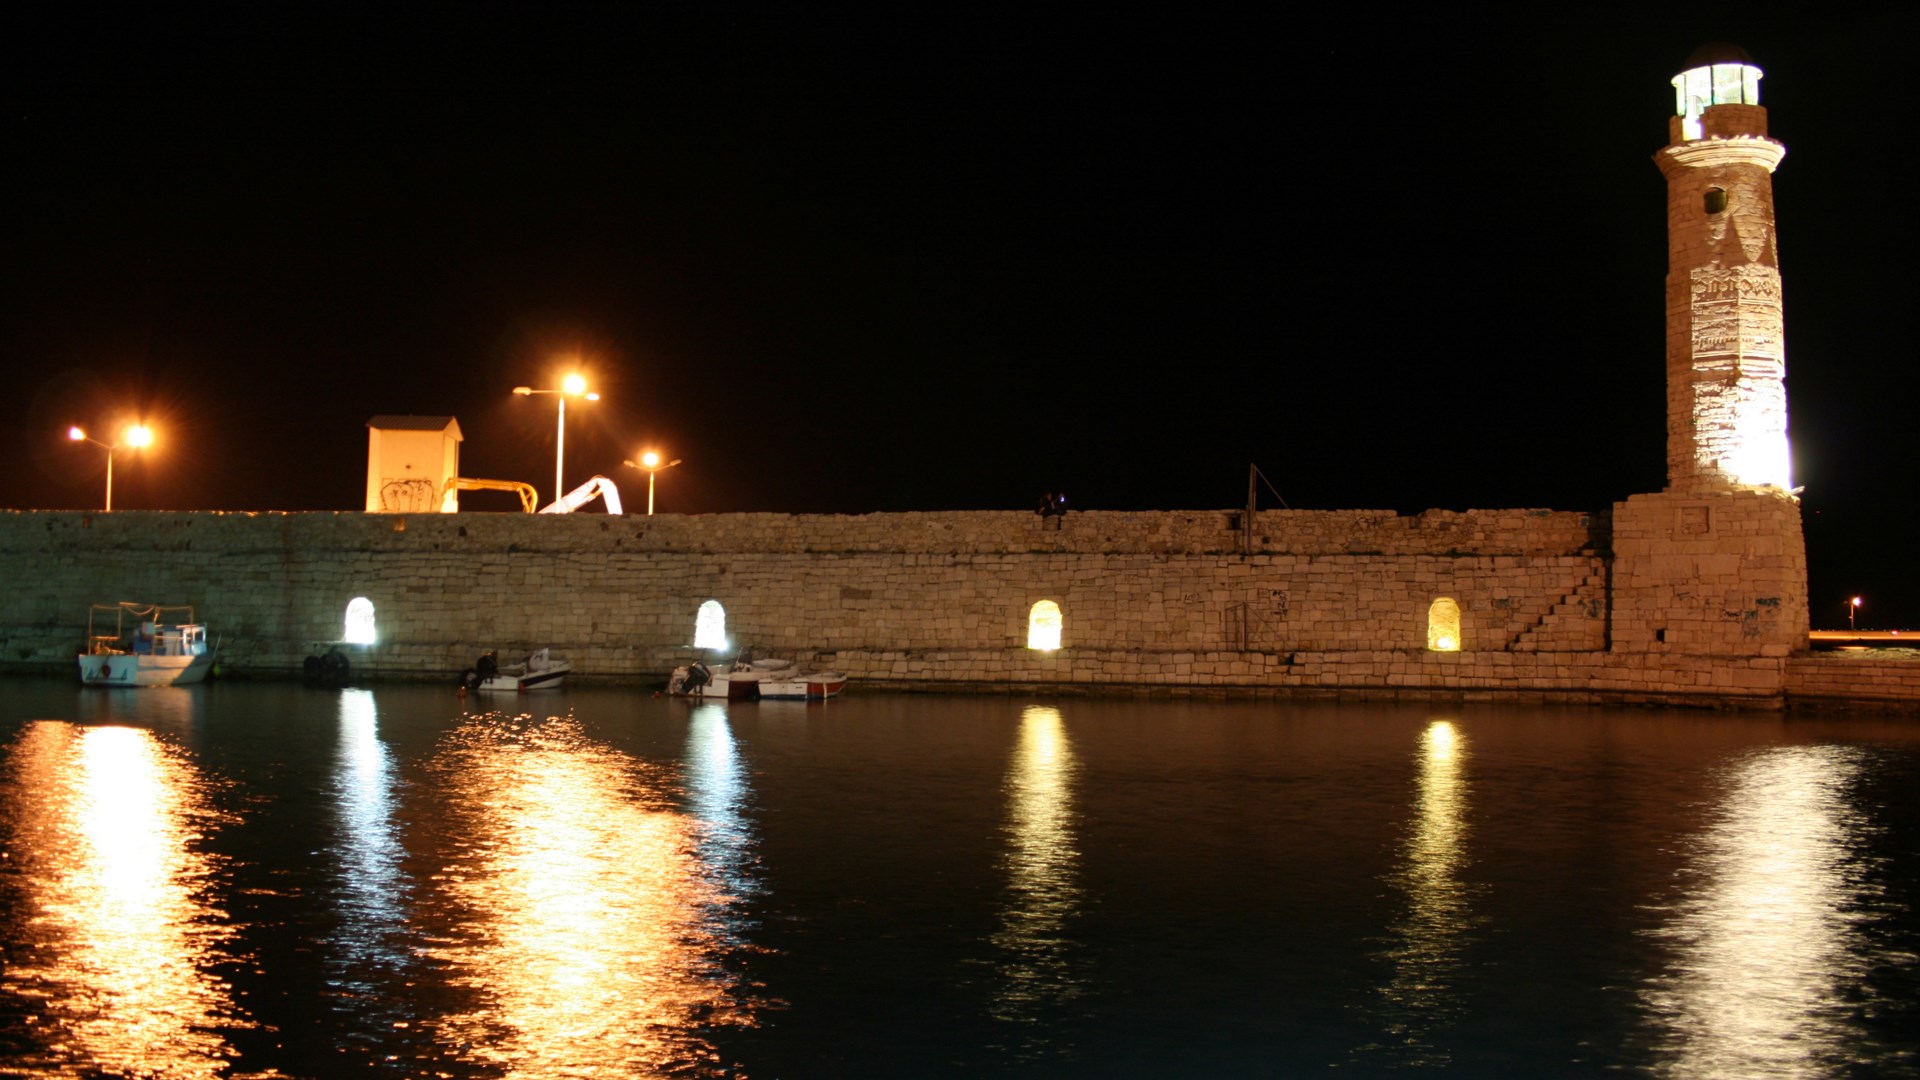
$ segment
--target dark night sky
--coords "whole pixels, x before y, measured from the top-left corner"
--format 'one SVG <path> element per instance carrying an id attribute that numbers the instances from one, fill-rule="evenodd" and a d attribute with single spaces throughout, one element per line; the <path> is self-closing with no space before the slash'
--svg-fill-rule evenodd
<path id="1" fill-rule="evenodd" d="M 1485 16 L 1339 17 L 967 8 L 846 12 L 483 2 L 119 10 L 71 5 L 12 21 L 4 67 L 8 224 L 0 347 L 15 401 L 4 507 L 83 508 L 99 504 L 105 455 L 64 439 L 65 427 L 149 417 L 164 445 L 116 460 L 115 505 L 129 509 L 359 509 L 370 416 L 451 413 L 463 427 L 462 474 L 552 486 L 553 401 L 513 397 L 513 385 L 554 386 L 564 357 L 577 355 L 606 399 L 568 411 L 568 483 L 605 472 L 641 502 L 645 480 L 619 463 L 650 444 L 686 461 L 659 479 L 664 512 L 1028 509 L 1042 490 L 1065 490 L 1078 509 L 1218 509 L 1244 504 L 1249 462 L 1296 508 L 1600 507 L 1664 484 L 1664 184 L 1650 157 L 1665 141 L 1671 77 L 1698 44 L 1732 40 L 1767 70 L 1762 99 L 1789 154 L 1777 177 L 1794 445 L 1809 538 L 1815 626 L 1844 625 L 1844 596 L 1863 593 L 1862 624 L 1920 626 L 1910 434 L 1920 384 L 1911 343 L 1894 338 L 1920 227 L 1903 206 L 1917 166 L 1901 49 L 1917 27 L 1864 14 L 1783 24 L 1673 12 L 1519 27 Z M 510 496 L 480 494 L 469 508 L 512 510 Z"/>

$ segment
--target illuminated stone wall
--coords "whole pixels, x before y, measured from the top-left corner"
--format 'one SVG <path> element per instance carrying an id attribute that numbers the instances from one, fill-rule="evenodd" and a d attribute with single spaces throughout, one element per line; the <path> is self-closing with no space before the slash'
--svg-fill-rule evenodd
<path id="1" fill-rule="evenodd" d="M 1635 496 L 1616 506 L 1612 515 L 1613 577 L 1613 646 L 1617 651 L 1710 656 L 1751 655 L 1782 657 L 1807 650 L 1809 622 L 1806 585 L 1806 558 L 1798 504 L 1782 493 L 1770 491 L 1709 490 Z"/>
<path id="2" fill-rule="evenodd" d="M 1889 655 L 1871 655 L 1847 652 L 1798 657 L 1788 661 L 1786 690 L 1788 703 L 1817 705 L 1834 702 L 1908 710 L 1920 707 L 1920 653 L 1903 651 Z"/>
<path id="3" fill-rule="evenodd" d="M 465 662 L 475 649 L 554 646 L 596 671 L 628 675 L 662 670 L 687 652 L 701 603 L 720 601 L 734 642 L 764 651 L 823 653 L 1023 648 L 1031 604 L 1051 598 L 1064 610 L 1066 647 L 1113 650 L 1425 648 L 1427 607 L 1441 595 L 1460 602 L 1466 648 L 1534 651 L 1600 647 L 1605 583 L 1583 515 L 1525 511 L 1419 514 L 1281 511 L 1256 514 L 1250 537 L 1232 512 L 1142 514 L 1078 513 L 1047 520 L 1026 512 L 843 516 L 729 515 L 685 517 L 297 514 L 43 514 L 0 517 L 4 557 L 36 584 L 4 601 L 7 659 L 43 659 L 68 649 L 87 602 L 131 598 L 196 604 L 227 640 L 236 666 L 290 670 L 319 642 L 339 637 L 346 604 L 361 594 L 373 600 L 381 641 L 367 663 L 397 671 L 430 671 Z"/>
<path id="4" fill-rule="evenodd" d="M 1785 497 L 1730 494 L 1712 497 L 1641 496 L 1615 507 L 1612 523 L 1575 513 L 1523 510 L 1460 512 L 1260 511 L 1248 531 L 1239 512 L 1083 513 L 1047 520 L 1028 512 L 802 516 L 760 514 L 636 517 L 479 514 L 0 513 L 0 560 L 13 587 L 0 597 L 0 662 L 63 669 L 80 643 L 88 603 L 121 599 L 197 605 L 236 673 L 283 677 L 340 634 L 348 602 L 363 595 L 374 603 L 379 644 L 352 652 L 359 675 L 448 679 L 487 647 L 504 655 L 549 646 L 589 677 L 650 681 L 699 652 L 690 646 L 701 604 L 719 601 L 733 645 L 846 671 L 863 685 L 992 689 L 1102 687 L 1623 700 L 1781 700 L 1786 654 L 1805 647 L 1804 565 L 1795 506 Z M 1061 605 L 1064 647 L 1051 653 L 1026 649 L 1028 613 L 1043 598 Z M 1442 596 L 1459 604 L 1461 652 L 1428 649 L 1428 613 Z"/>

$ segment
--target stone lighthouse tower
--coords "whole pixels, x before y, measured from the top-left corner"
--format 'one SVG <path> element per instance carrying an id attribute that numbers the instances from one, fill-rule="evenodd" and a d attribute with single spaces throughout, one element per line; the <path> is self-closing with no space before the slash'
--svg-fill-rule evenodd
<path id="1" fill-rule="evenodd" d="M 1667 490 L 1633 497 L 1613 508 L 1613 622 L 1609 636 L 1613 650 L 1753 660 L 1741 679 L 1779 678 L 1778 659 L 1808 649 L 1808 622 L 1804 544 L 1799 508 L 1790 477 L 1781 282 L 1771 176 L 1786 150 L 1767 136 L 1767 113 L 1759 104 L 1760 69 L 1737 47 L 1713 44 L 1695 52 L 1672 82 L 1677 94 L 1667 144 L 1654 157 L 1667 182 L 1669 269 L 1666 284 Z"/>
<path id="2" fill-rule="evenodd" d="M 1786 148 L 1767 137 L 1767 114 L 1759 104 L 1760 71 L 1739 48 L 1715 44 L 1697 51 L 1673 80 L 1677 98 L 1668 144 L 1655 158 L 1668 184 L 1669 271 L 1667 281 L 1668 482 L 1671 489 L 1691 489 L 1702 483 L 1790 488 L 1780 279 L 1771 176 Z"/>

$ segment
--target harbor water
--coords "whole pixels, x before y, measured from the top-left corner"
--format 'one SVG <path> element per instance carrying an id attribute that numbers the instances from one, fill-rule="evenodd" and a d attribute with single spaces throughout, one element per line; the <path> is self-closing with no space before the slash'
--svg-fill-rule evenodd
<path id="1" fill-rule="evenodd" d="M 0 1075 L 96 1077 L 1254 1077 L 1342 1075 L 1781 1077 L 1920 1076 L 1920 716 L 1833 717 L 1560 707 L 860 694 L 830 702 L 696 703 L 611 687 L 457 698 L 450 687 L 402 684 L 332 690 L 256 682 L 120 691 L 27 676 L 0 682 Z"/>

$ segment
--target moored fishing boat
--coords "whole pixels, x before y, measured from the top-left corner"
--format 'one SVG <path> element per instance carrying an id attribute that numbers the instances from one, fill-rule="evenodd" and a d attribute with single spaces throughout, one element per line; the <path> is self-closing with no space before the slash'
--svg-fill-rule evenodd
<path id="1" fill-rule="evenodd" d="M 218 652 L 208 641 L 206 627 L 194 621 L 193 609 L 188 606 L 165 606 L 131 602 L 112 604 L 91 605 L 85 651 L 77 657 L 82 684 L 97 686 L 134 687 L 194 684 L 203 681 L 211 674 Z M 104 614 L 113 613 L 113 629 L 108 633 Z M 185 619 L 169 619 L 170 613 L 185 612 Z"/>
<path id="2" fill-rule="evenodd" d="M 827 699 L 838 695 L 846 685 L 846 676 L 838 673 L 802 673 L 794 661 L 775 659 L 748 660 L 740 659 L 716 672 L 697 661 L 675 669 L 668 683 L 668 693 L 673 696 L 720 697 L 733 701 Z"/>
<path id="3" fill-rule="evenodd" d="M 494 652 L 489 651 L 464 675 L 463 683 L 470 689 L 481 691 L 518 692 L 558 688 L 572 669 L 570 662 L 553 660 L 548 649 L 542 648 L 529 655 L 523 663 L 501 667 L 497 665 Z"/>

